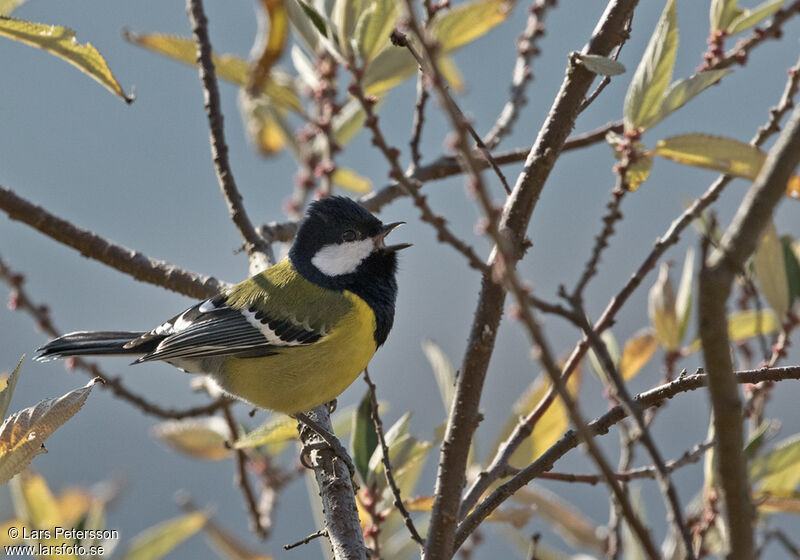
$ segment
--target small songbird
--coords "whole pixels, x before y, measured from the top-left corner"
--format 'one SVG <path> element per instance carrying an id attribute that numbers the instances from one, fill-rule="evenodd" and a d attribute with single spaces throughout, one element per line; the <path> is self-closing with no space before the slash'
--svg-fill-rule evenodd
<path id="1" fill-rule="evenodd" d="M 188 372 L 206 374 L 225 392 L 256 406 L 294 415 L 335 399 L 356 379 L 388 336 L 395 315 L 397 252 L 411 244 L 385 245 L 386 235 L 404 222 L 385 224 L 357 203 L 345 197 L 330 197 L 311 203 L 286 259 L 212 298 L 199 303 L 148 332 L 74 332 L 60 337 L 39 348 L 38 360 L 94 355 L 141 355 L 134 363 L 161 360 Z"/>

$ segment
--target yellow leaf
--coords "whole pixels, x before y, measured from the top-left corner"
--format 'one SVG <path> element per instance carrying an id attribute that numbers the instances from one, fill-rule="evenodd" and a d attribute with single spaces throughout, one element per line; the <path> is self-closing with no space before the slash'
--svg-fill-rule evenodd
<path id="1" fill-rule="evenodd" d="M 766 158 L 766 154 L 756 147 L 730 138 L 703 134 L 688 134 L 664 139 L 659 141 L 652 153 L 677 162 L 686 165 L 715 170 L 733 176 L 754 180 L 758 174 Z"/>
<path id="2" fill-rule="evenodd" d="M 676 297 L 669 273 L 669 264 L 662 262 L 657 280 L 650 290 L 648 298 L 648 314 L 659 343 L 666 351 L 674 351 L 680 347 L 680 324 L 676 309 Z"/>
<path id="3" fill-rule="evenodd" d="M 800 175 L 792 175 L 789 180 L 787 184 L 786 192 L 786 196 L 787 196 L 795 200 L 800 200 Z"/>
<path id="4" fill-rule="evenodd" d="M 231 438 L 230 430 L 225 420 L 218 416 L 214 416 L 206 418 L 193 418 L 163 422 L 153 427 L 153 434 L 174 450 L 192 457 L 209 460 L 220 460 L 230 456 L 231 451 L 225 444 Z"/>
<path id="5" fill-rule="evenodd" d="M 645 154 L 640 154 L 633 162 L 628 165 L 625 178 L 630 191 L 636 191 L 641 185 L 649 176 L 652 166 L 653 161 L 652 156 Z"/>
<path id="6" fill-rule="evenodd" d="M 676 5 L 674 0 L 668 0 L 643 56 L 635 72 L 625 98 L 623 112 L 626 130 L 647 129 L 655 123 L 661 107 L 663 98 L 671 79 L 678 45 L 678 31 Z"/>
<path id="7" fill-rule="evenodd" d="M 268 444 L 281 442 L 297 438 L 297 422 L 288 416 L 281 415 L 277 415 L 268 419 L 264 424 L 235 441 L 234 448 L 241 449 L 256 447 Z"/>
<path id="8" fill-rule="evenodd" d="M 0 15 L 4 16 L 8 16 L 15 9 L 27 0 L 0 0 Z"/>
<path id="9" fill-rule="evenodd" d="M 92 495 L 86 490 L 82 488 L 69 488 L 61 493 L 57 498 L 58 507 L 61 520 L 67 524 L 74 524 L 78 523 L 80 519 L 89 509 L 94 499 Z"/>
<path id="10" fill-rule="evenodd" d="M 800 482 L 800 435 L 795 435 L 780 442 L 771 450 L 759 456 L 751 462 L 750 471 L 750 478 L 755 482 L 759 482 L 759 491 L 773 493 L 794 491 Z"/>
<path id="11" fill-rule="evenodd" d="M 432 340 L 427 339 L 422 341 L 422 349 L 427 359 L 431 366 L 440 394 L 445 410 L 449 412 L 455 392 L 455 381 L 456 371 L 451 361 L 444 351 Z"/>
<path id="12" fill-rule="evenodd" d="M 781 327 L 780 321 L 772 310 L 747 310 L 743 311 L 735 311 L 728 316 L 728 333 L 729 339 L 733 342 L 744 340 L 758 336 L 761 334 L 767 335 L 778 331 Z M 701 342 L 699 338 L 683 350 L 684 354 L 695 352 L 701 348 Z"/>
<path id="13" fill-rule="evenodd" d="M 369 63 L 383 50 L 393 48 L 389 39 L 390 33 L 397 23 L 398 16 L 400 11 L 401 3 L 394 0 L 372 0 L 363 11 L 360 17 L 354 33 L 357 38 L 359 53 L 363 61 Z M 348 5 L 352 2 L 341 2 L 341 4 Z"/>
<path id="14" fill-rule="evenodd" d="M 128 560 L 158 560 L 166 555 L 178 545 L 199 531 L 205 524 L 207 520 L 207 513 L 197 511 L 177 517 L 145 530 L 133 538 L 129 550 L 123 559 Z"/>
<path id="15" fill-rule="evenodd" d="M 431 511 L 433 506 L 434 500 L 434 496 L 421 496 L 406 500 L 405 504 L 406 508 L 410 511 L 419 511 L 424 512 Z"/>
<path id="16" fill-rule="evenodd" d="M 723 77 L 733 71 L 728 69 L 723 70 L 712 70 L 699 73 L 684 79 L 679 80 L 669 86 L 669 88 L 665 93 L 661 105 L 657 114 L 650 120 L 648 128 L 652 127 L 712 85 L 716 83 Z"/>
<path id="17" fill-rule="evenodd" d="M 479 0 L 460 4 L 445 12 L 443 16 L 435 19 L 431 27 L 432 31 L 444 52 L 449 52 L 477 39 L 499 24 L 506 20 L 512 9 L 513 3 L 507 0 Z"/>
<path id="18" fill-rule="evenodd" d="M 0 429 L 0 484 L 5 483 L 28 465 L 35 455 L 45 452 L 44 441 L 59 427 L 81 409 L 94 384 L 94 379 L 85 386 L 72 391 L 56 399 L 46 399 L 34 406 L 22 410 L 6 418 Z"/>
<path id="19" fill-rule="evenodd" d="M 364 88 L 367 95 L 378 96 L 401 83 L 417 71 L 418 66 L 412 55 L 405 49 L 397 47 L 383 49 L 368 65 L 363 81 Z"/>
<path id="20" fill-rule="evenodd" d="M 334 172 L 332 179 L 335 184 L 352 192 L 362 194 L 369 193 L 372 189 L 372 184 L 369 179 L 357 174 L 353 169 L 339 167 Z"/>
<path id="21" fill-rule="evenodd" d="M 710 19 L 712 32 L 727 29 L 731 22 L 743 12 L 738 6 L 738 0 L 712 0 L 710 10 Z"/>
<path id="22" fill-rule="evenodd" d="M 517 449 L 511 457 L 510 464 L 517 467 L 524 467 L 537 458 L 562 436 L 569 424 L 567 414 L 562 402 L 557 397 L 536 423 L 531 434 Z M 539 403 L 549 391 L 550 382 L 541 374 L 528 388 L 515 403 L 512 408 L 512 413 L 499 435 L 493 449 L 497 450 L 499 446 L 512 432 L 521 418 L 527 416 Z M 581 380 L 581 372 L 578 368 L 571 376 L 566 386 L 573 396 L 577 394 Z"/>
<path id="23" fill-rule="evenodd" d="M 128 103 L 133 102 L 133 97 L 128 96 L 114 77 L 105 60 L 95 47 L 88 43 L 82 45 L 77 42 L 75 32 L 69 28 L 53 25 L 41 24 L 0 16 L 0 35 L 46 51 L 62 59 L 76 67 Z"/>
<path id="24" fill-rule="evenodd" d="M 452 57 L 446 56 L 441 56 L 438 60 L 439 69 L 450 87 L 457 93 L 463 93 L 466 88 L 464 78 Z"/>
<path id="25" fill-rule="evenodd" d="M 26 356 L 23 354 L 13 372 L 6 377 L 3 381 L 3 387 L 1 392 L 0 390 L 0 419 L 4 419 L 8 410 L 9 405 L 21 370 L 21 366 Z"/>
<path id="26" fill-rule="evenodd" d="M 646 328 L 639 331 L 625 343 L 620 362 L 620 374 L 624 380 L 628 380 L 636 376 L 641 369 L 652 357 L 658 347 L 658 340 L 651 329 Z"/>
<path id="27" fill-rule="evenodd" d="M 123 36 L 127 41 L 187 65 L 196 66 L 196 49 L 192 39 L 164 34 L 140 34 L 129 31 L 124 31 Z M 294 89 L 290 77 L 273 69 L 263 86 L 263 92 L 278 107 L 302 113 L 302 105 Z M 212 58 L 217 76 L 222 79 L 243 87 L 249 83 L 249 65 L 244 59 L 235 55 L 225 54 L 219 55 L 215 53 Z"/>
<path id="28" fill-rule="evenodd" d="M 753 500 L 758 510 L 767 513 L 781 513 L 800 514 L 800 492 L 791 492 L 775 494 L 769 493 L 755 492 L 753 495 Z"/>
<path id="29" fill-rule="evenodd" d="M 738 14 L 729 24 L 726 28 L 728 35 L 735 35 L 756 25 L 782 8 L 786 0 L 768 0 L 752 9 L 743 10 L 739 9 Z"/>
<path id="30" fill-rule="evenodd" d="M 761 292 L 769 305 L 779 317 L 783 317 L 790 308 L 790 291 L 783 245 L 774 224 L 771 219 L 763 232 L 753 257 L 753 267 Z"/>
<path id="31" fill-rule="evenodd" d="M 263 89 L 274 64 L 280 56 L 286 44 L 288 38 L 289 24 L 286 8 L 283 0 L 261 0 L 261 4 L 268 17 L 269 23 L 269 29 L 263 42 L 260 55 L 251 68 L 248 89 L 252 94 L 256 94 Z M 260 34 L 264 35 L 263 28 Z"/>
<path id="32" fill-rule="evenodd" d="M 221 558 L 225 558 L 231 560 L 272 560 L 272 557 L 255 550 L 250 549 L 243 544 L 241 538 L 233 535 L 220 525 L 209 518 L 203 527 L 203 532 L 212 548 L 218 552 Z"/>

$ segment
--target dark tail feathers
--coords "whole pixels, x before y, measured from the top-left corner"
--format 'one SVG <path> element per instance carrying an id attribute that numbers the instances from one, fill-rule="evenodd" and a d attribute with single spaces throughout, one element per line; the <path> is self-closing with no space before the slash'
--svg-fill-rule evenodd
<path id="1" fill-rule="evenodd" d="M 55 359 L 73 356 L 103 355 L 107 356 L 120 355 L 138 355 L 145 354 L 152 350 L 147 343 L 131 349 L 125 349 L 124 345 L 145 333 L 141 332 L 111 331 L 96 332 L 81 331 L 67 334 L 57 338 L 37 349 L 40 354 L 33 358 L 38 361 L 49 361 Z"/>

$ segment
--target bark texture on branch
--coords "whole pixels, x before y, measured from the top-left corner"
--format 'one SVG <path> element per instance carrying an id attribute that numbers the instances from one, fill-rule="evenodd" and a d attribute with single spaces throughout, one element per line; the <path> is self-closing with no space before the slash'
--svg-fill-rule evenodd
<path id="1" fill-rule="evenodd" d="M 316 448 L 311 452 L 311 460 L 320 495 L 326 527 L 327 536 L 330 542 L 335 560 L 367 560 L 368 556 L 360 524 L 351 477 L 346 463 L 311 429 L 304 428 L 299 431 L 303 446 Z M 326 405 L 321 405 L 304 414 L 332 434 L 333 430 L 330 420 L 330 414 Z"/>
<path id="2" fill-rule="evenodd" d="M 771 219 L 776 205 L 783 196 L 787 182 L 800 162 L 800 106 L 794 111 L 785 129 L 770 152 L 764 165 L 754 183 L 747 193 L 718 247 L 704 261 L 700 277 L 699 305 L 700 329 L 705 365 L 709 380 L 709 390 L 716 430 L 716 466 L 723 495 L 731 549 L 727 558 L 750 559 L 754 554 L 754 509 L 751 503 L 742 429 L 742 405 L 733 371 L 726 308 L 733 281 L 755 249 L 765 227 Z"/>

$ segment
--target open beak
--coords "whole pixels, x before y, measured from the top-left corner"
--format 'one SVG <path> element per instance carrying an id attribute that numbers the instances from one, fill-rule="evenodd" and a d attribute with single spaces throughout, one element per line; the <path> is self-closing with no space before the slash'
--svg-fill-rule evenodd
<path id="1" fill-rule="evenodd" d="M 393 222 L 395 223 L 385 224 L 376 238 L 376 248 L 386 251 L 393 252 L 401 250 L 412 246 L 412 243 L 404 243 L 386 246 L 385 241 L 385 237 L 392 231 L 406 222 Z"/>

